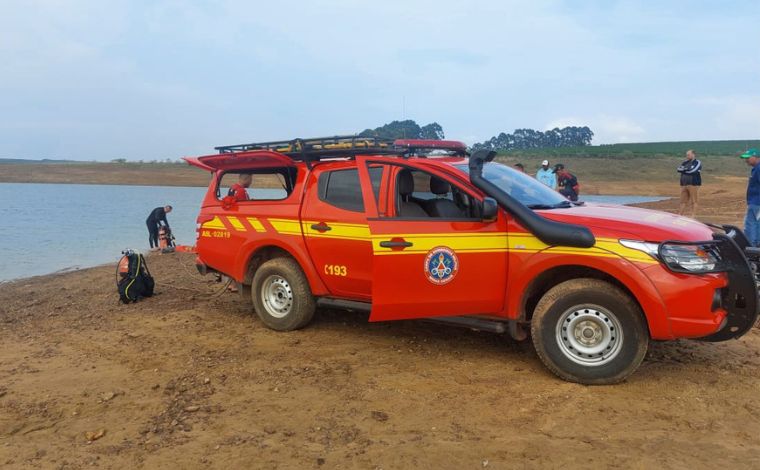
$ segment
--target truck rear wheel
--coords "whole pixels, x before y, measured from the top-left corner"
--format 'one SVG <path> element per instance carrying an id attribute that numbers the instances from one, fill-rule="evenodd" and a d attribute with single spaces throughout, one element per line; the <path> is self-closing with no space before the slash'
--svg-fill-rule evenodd
<path id="1" fill-rule="evenodd" d="M 258 268 L 253 278 L 251 290 L 252 301 L 257 315 L 266 326 L 272 329 L 280 331 L 288 331 L 298 329 L 307 325 L 313 317 L 315 310 L 315 301 L 306 278 L 297 262 L 289 258 L 275 258 L 264 263 Z"/>
<path id="2" fill-rule="evenodd" d="M 623 381 L 637 369 L 645 357 L 649 340 L 647 327 L 638 305 L 624 292 L 615 286 L 597 279 L 574 279 L 557 285 L 548 291 L 537 304 L 531 323 L 531 330 L 534 346 L 543 363 L 554 373 L 565 380 L 585 384 L 611 384 Z"/>

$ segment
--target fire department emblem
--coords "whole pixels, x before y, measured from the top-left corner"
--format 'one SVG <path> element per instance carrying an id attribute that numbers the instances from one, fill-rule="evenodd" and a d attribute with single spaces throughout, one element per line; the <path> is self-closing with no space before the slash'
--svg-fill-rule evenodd
<path id="1" fill-rule="evenodd" d="M 425 259 L 424 268 L 427 279 L 432 283 L 438 285 L 448 284 L 456 275 L 459 267 L 457 255 L 449 247 L 440 246 L 434 248 L 429 251 Z"/>

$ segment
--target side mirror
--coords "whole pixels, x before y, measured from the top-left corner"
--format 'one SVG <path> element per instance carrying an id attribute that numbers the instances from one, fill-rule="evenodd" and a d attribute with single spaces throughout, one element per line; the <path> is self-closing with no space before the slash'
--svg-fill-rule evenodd
<path id="1" fill-rule="evenodd" d="M 481 215 L 483 220 L 488 222 L 495 221 L 497 217 L 498 209 L 498 204 L 494 199 L 490 197 L 483 198 Z"/>

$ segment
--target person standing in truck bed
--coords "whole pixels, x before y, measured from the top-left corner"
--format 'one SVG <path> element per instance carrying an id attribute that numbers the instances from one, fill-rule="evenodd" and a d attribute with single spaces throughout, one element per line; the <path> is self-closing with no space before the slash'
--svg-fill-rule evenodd
<path id="1" fill-rule="evenodd" d="M 146 220 L 146 224 L 149 232 L 149 241 L 151 250 L 159 250 L 158 235 L 159 229 L 161 225 L 169 226 L 166 215 L 172 211 L 172 206 L 166 205 L 167 206 L 154 208 Z"/>
<path id="2" fill-rule="evenodd" d="M 228 192 L 228 196 L 234 197 L 236 201 L 246 201 L 251 200 L 246 190 L 252 185 L 252 175 L 243 173 L 239 175 L 237 183 L 233 184 L 230 188 Z"/>
<path id="3" fill-rule="evenodd" d="M 686 153 L 686 160 L 676 169 L 680 175 L 680 182 L 681 190 L 679 215 L 686 215 L 688 211 L 690 217 L 695 218 L 698 205 L 698 191 L 701 184 L 701 170 L 702 166 L 700 160 L 697 159 L 694 150 L 688 150 Z"/>

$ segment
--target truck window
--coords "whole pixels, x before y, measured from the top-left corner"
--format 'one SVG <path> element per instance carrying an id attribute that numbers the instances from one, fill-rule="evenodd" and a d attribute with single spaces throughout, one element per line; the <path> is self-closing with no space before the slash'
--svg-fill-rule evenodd
<path id="1" fill-rule="evenodd" d="M 223 174 L 217 189 L 217 196 L 220 200 L 229 195 L 234 195 L 240 202 L 260 200 L 281 200 L 287 198 L 292 191 L 296 170 L 292 168 L 273 168 L 275 169 L 258 170 L 254 172 L 248 171 L 231 171 Z"/>
<path id="2" fill-rule="evenodd" d="M 327 171 L 320 174 L 318 181 L 318 195 L 319 199 L 326 203 L 342 209 L 357 212 L 364 212 L 364 207 L 358 169 L 352 169 Z"/>
<path id="3" fill-rule="evenodd" d="M 391 180 L 392 192 L 389 205 L 396 207 L 388 207 L 378 196 L 378 189 L 373 186 L 378 203 L 378 213 L 380 217 L 394 217 L 399 218 L 422 219 L 426 218 L 451 220 L 466 219 L 477 219 L 479 209 L 477 203 L 465 191 L 443 179 L 422 170 L 394 164 L 383 165 L 392 176 Z M 374 164 L 368 168 L 371 176 L 373 170 L 380 172 L 380 165 Z M 378 177 L 382 176 L 381 172 Z"/>

